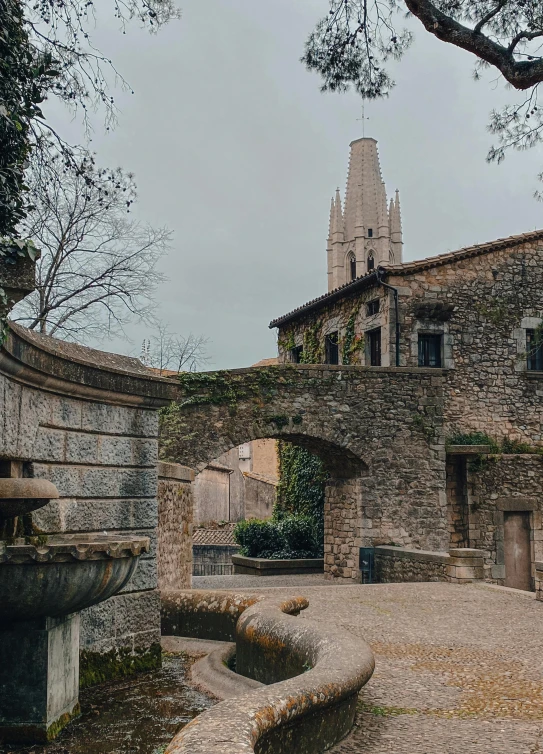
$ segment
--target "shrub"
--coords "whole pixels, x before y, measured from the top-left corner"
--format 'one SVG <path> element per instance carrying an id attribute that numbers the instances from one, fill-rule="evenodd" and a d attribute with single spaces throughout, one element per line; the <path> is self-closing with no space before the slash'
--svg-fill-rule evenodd
<path id="1" fill-rule="evenodd" d="M 269 553 L 277 551 L 281 549 L 281 538 L 276 523 L 272 521 L 266 521 L 255 519 L 239 521 L 234 529 L 234 539 L 240 546 L 240 554 L 249 557 L 270 557 Z"/>
<path id="2" fill-rule="evenodd" d="M 491 447 L 491 449 L 497 452 L 499 448 L 498 443 L 492 438 L 484 432 L 472 432 L 464 434 L 460 433 L 454 435 L 447 440 L 447 445 L 487 445 Z"/>
<path id="3" fill-rule="evenodd" d="M 292 516 L 284 515 L 269 521 L 251 520 L 238 522 L 234 530 L 234 539 L 240 546 L 240 554 L 249 557 L 258 557 L 274 559 L 294 559 L 299 558 L 322 557 L 322 539 L 320 535 L 320 528 L 314 520 L 306 516 Z"/>

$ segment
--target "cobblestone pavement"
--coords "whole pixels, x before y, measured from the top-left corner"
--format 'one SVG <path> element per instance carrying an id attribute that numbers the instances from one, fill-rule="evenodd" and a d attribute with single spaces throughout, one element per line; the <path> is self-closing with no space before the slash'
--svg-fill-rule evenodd
<path id="1" fill-rule="evenodd" d="M 350 735 L 331 750 L 335 754 L 494 754 L 540 754 L 543 750 L 543 604 L 534 600 L 532 595 L 480 585 L 454 585 L 441 583 L 379 585 L 335 587 L 305 586 L 301 591 L 310 601 L 309 609 L 301 614 L 323 623 L 340 626 L 366 639 L 374 651 L 377 666 L 374 676 L 360 695 L 356 725 Z M 292 597 L 291 587 L 280 591 Z"/>
<path id="2" fill-rule="evenodd" d="M 322 574 L 292 575 L 290 576 L 264 576 L 241 575 L 222 576 L 192 576 L 192 589 L 214 589 L 243 590 L 257 588 L 259 589 L 273 587 L 294 587 L 319 586 L 330 586 L 331 582 L 325 579 Z"/>

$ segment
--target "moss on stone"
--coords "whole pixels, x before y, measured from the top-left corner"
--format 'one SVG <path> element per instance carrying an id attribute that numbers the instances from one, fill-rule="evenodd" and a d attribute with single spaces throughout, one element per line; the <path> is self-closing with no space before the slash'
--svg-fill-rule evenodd
<path id="1" fill-rule="evenodd" d="M 141 649 L 131 650 L 125 648 L 110 650 L 109 652 L 101 653 L 84 650 L 80 653 L 80 689 L 106 682 L 111 680 L 124 678 L 137 673 L 161 668 L 161 648 L 159 643 L 155 643 L 145 650 Z"/>
<path id="2" fill-rule="evenodd" d="M 79 703 L 78 702 L 70 713 L 65 713 L 59 717 L 56 721 L 49 726 L 46 733 L 46 740 L 49 742 L 56 739 L 64 727 L 65 727 L 74 719 L 79 716 L 81 712 Z"/>

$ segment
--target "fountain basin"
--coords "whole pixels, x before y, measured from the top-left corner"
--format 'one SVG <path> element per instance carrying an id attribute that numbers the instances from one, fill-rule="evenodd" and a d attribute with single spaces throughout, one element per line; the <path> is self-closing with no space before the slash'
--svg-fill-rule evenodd
<path id="1" fill-rule="evenodd" d="M 52 740 L 79 711 L 79 611 L 113 596 L 127 584 L 135 570 L 140 556 L 149 551 L 149 538 L 138 536 L 79 534 L 52 536 L 41 542 L 41 537 L 31 538 L 33 543 L 20 539 L 11 544 L 0 542 L 0 741 L 32 743 Z"/>
<path id="2" fill-rule="evenodd" d="M 130 537 L 115 535 L 78 535 L 50 536 L 45 544 L 28 544 L 22 540 L 0 549 L 0 624 L 5 624 L 47 617 L 59 617 L 76 612 L 107 599 L 117 593 L 128 583 L 136 568 L 139 556 L 149 551 L 149 539 L 145 537 Z"/>

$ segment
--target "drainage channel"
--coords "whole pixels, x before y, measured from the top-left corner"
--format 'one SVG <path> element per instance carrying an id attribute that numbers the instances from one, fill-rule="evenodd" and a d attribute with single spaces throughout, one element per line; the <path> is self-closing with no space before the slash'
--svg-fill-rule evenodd
<path id="1" fill-rule="evenodd" d="M 56 741 L 48 745 L 16 746 L 0 743 L 0 754 L 124 754 L 162 754 L 173 736 L 197 715 L 211 706 L 216 701 L 186 684 L 186 677 L 193 660 L 182 654 L 163 654 L 163 667 L 159 670 L 83 690 L 80 695 L 82 715 L 63 731 Z"/>

